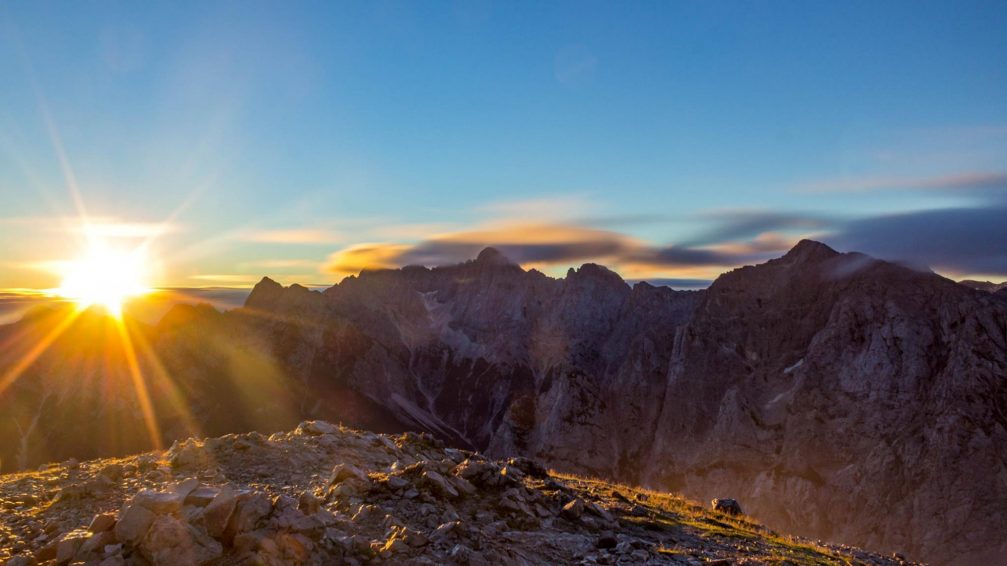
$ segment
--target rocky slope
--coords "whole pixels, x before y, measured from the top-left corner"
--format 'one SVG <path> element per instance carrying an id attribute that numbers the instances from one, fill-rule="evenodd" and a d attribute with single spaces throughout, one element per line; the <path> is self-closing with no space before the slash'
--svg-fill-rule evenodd
<path id="1" fill-rule="evenodd" d="M 1007 289 L 1007 282 L 996 283 L 988 281 L 967 280 L 963 280 L 958 283 L 969 287 L 975 289 L 992 293 L 995 293 L 1003 289 Z"/>
<path id="2" fill-rule="evenodd" d="M 123 458 L 48 465 L 36 472 L 0 476 L 0 562 L 10 566 L 35 564 L 156 565 L 239 564 L 696 564 L 905 564 L 899 558 L 886 558 L 855 549 L 781 536 L 744 517 L 709 511 L 672 495 L 550 473 L 537 462 L 522 458 L 494 462 L 477 453 L 448 448 L 429 435 L 405 434 L 393 438 L 311 420 L 290 433 L 236 435 L 177 443 L 170 450 Z"/>
<path id="3" fill-rule="evenodd" d="M 204 307 L 176 307 L 158 325 L 127 324 L 162 440 L 248 430 L 273 431 L 292 427 L 303 418 L 323 418 L 381 431 L 425 430 L 456 447 L 481 450 L 494 457 L 530 455 L 558 469 L 681 491 L 702 501 L 727 493 L 738 495 L 748 512 L 777 528 L 941 563 L 982 564 L 1007 560 L 1007 461 L 1007 300 L 939 277 L 806 241 L 778 260 L 725 273 L 705 292 L 681 292 L 640 284 L 630 287 L 608 269 L 588 264 L 558 280 L 514 265 L 492 249 L 460 266 L 364 272 L 321 293 L 262 280 L 241 309 L 223 313 Z M 135 452 L 150 444 L 126 351 L 113 347 L 122 337 L 86 315 L 73 323 L 0 397 L 0 409 L 15 417 L 0 421 L 4 469 L 65 458 L 87 448 L 86 456 Z M 2 365 L 11 366 L 67 315 L 49 311 L 0 332 Z"/>

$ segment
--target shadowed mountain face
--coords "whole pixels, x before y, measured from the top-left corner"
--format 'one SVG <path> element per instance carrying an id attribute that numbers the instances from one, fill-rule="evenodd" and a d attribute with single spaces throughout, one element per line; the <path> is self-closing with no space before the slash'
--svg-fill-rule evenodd
<path id="1" fill-rule="evenodd" d="M 458 445 L 497 455 L 529 454 L 559 468 L 684 491 L 694 497 L 737 496 L 752 515 L 785 530 L 943 563 L 978 564 L 1007 559 L 1007 462 L 1007 302 L 1000 296 L 857 254 L 840 254 L 819 243 L 803 241 L 782 258 L 722 275 L 707 291 L 685 292 L 639 284 L 631 287 L 606 268 L 588 264 L 559 280 L 515 266 L 491 249 L 458 266 L 365 272 L 321 293 L 262 280 L 241 309 L 224 313 L 201 307 L 176 307 L 156 326 L 127 325 L 164 439 L 254 429 L 276 431 L 305 418 L 323 418 L 381 430 L 423 429 Z M 0 412 L 18 417 L 0 420 L 4 469 L 67 457 L 131 451 L 149 440 L 133 377 L 119 362 L 99 357 L 104 347 L 73 323 L 0 398 Z M 21 359 L 33 333 L 42 335 L 61 317 L 50 312 L 2 329 L 4 368 Z"/>

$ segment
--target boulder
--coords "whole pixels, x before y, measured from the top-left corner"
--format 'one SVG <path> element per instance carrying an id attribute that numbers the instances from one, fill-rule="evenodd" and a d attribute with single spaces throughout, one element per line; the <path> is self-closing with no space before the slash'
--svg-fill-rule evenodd
<path id="1" fill-rule="evenodd" d="M 272 502 L 266 494 L 257 492 L 238 494 L 234 510 L 227 525 L 225 532 L 225 540 L 232 540 L 238 534 L 253 530 L 257 527 L 258 522 L 269 514 L 272 510 Z"/>
<path id="2" fill-rule="evenodd" d="M 358 479 L 365 482 L 369 481 L 369 478 L 365 472 L 359 468 L 350 464 L 341 463 L 335 466 L 330 474 L 329 485 L 336 485 L 348 479 Z"/>
<path id="3" fill-rule="evenodd" d="M 711 508 L 715 511 L 730 515 L 738 515 L 743 514 L 741 506 L 735 499 L 725 498 L 717 498 L 712 500 L 711 504 Z"/>
<path id="4" fill-rule="evenodd" d="M 432 488 L 434 492 L 443 497 L 458 497 L 459 494 L 456 488 L 448 482 L 444 476 L 433 470 L 429 470 L 424 472 L 422 476 L 424 483 Z"/>
<path id="5" fill-rule="evenodd" d="M 116 525 L 116 519 L 114 514 L 110 513 L 102 513 L 104 514 L 99 514 L 94 517 L 89 525 L 88 530 L 93 533 L 97 533 L 111 530 Z"/>
<path id="6" fill-rule="evenodd" d="M 139 505 L 127 505 L 120 514 L 119 518 L 115 525 L 114 530 L 117 539 L 122 542 L 132 544 L 136 544 L 146 535 L 147 531 L 157 516 L 155 513 L 144 507 Z"/>
<path id="7" fill-rule="evenodd" d="M 300 494 L 298 501 L 298 509 L 306 515 L 311 515 L 317 513 L 321 508 L 321 502 L 314 494 L 309 491 L 305 491 Z"/>
<path id="8" fill-rule="evenodd" d="M 507 463 L 508 467 L 512 467 L 520 470 L 530 477 L 538 479 L 543 479 L 548 477 L 548 470 L 539 462 L 530 458 L 524 457 L 516 457 L 508 460 Z"/>
<path id="9" fill-rule="evenodd" d="M 133 497 L 132 504 L 141 506 L 157 514 L 167 514 L 176 512 L 180 510 L 184 502 L 185 496 L 176 492 L 161 492 L 150 490 L 142 490 Z"/>
<path id="10" fill-rule="evenodd" d="M 140 553 L 155 566 L 163 565 L 196 566 L 219 559 L 223 554 L 223 548 L 220 543 L 198 529 L 172 516 L 166 515 L 157 517 L 139 546 Z"/>
<path id="11" fill-rule="evenodd" d="M 223 535 L 226 529 L 236 505 L 236 495 L 233 489 L 229 486 L 224 486 L 204 509 L 202 516 L 203 525 L 209 535 L 218 538 Z"/>
<path id="12" fill-rule="evenodd" d="M 566 504 L 560 511 L 561 516 L 569 520 L 576 520 L 581 517 L 585 509 L 585 504 L 581 499 L 575 498 Z"/>
<path id="13" fill-rule="evenodd" d="M 200 486 L 190 492 L 185 498 L 184 503 L 187 505 L 192 505 L 198 507 L 205 507 L 211 503 L 221 491 L 219 489 L 207 486 Z"/>
<path id="14" fill-rule="evenodd" d="M 62 536 L 57 544 L 56 555 L 56 560 L 57 564 L 66 564 L 72 561 L 77 554 L 81 547 L 90 535 L 89 531 L 82 529 L 78 529 L 69 532 Z"/>
<path id="15" fill-rule="evenodd" d="M 167 452 L 168 461 L 173 468 L 203 469 L 211 465 L 213 461 L 213 457 L 209 449 L 202 443 L 195 439 L 191 438 L 181 442 L 176 441 Z"/>
<path id="16" fill-rule="evenodd" d="M 329 434 L 336 434 L 340 431 L 338 426 L 324 421 L 305 421 L 300 424 L 296 430 L 297 433 L 306 435 L 317 436 Z"/>

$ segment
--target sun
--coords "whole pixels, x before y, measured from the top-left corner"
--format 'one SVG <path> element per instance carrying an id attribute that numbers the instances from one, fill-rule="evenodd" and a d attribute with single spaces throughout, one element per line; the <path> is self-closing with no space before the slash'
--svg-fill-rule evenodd
<path id="1" fill-rule="evenodd" d="M 123 303 L 128 299 L 148 293 L 150 290 L 145 280 L 147 273 L 147 261 L 142 249 L 133 250 L 126 252 L 113 249 L 100 244 L 94 244 L 80 257 L 67 263 L 62 270 L 62 281 L 60 287 L 55 291 L 57 295 L 73 300 L 83 309 L 94 305 L 103 306 L 112 316 L 121 316 Z"/>

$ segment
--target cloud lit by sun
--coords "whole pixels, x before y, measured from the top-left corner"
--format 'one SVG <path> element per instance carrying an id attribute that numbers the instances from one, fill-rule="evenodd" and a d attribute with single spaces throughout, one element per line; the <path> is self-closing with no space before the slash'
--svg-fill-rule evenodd
<path id="1" fill-rule="evenodd" d="M 112 248 L 100 243 L 93 242 L 83 255 L 65 264 L 61 270 L 62 282 L 55 294 L 74 301 L 83 309 L 94 305 L 103 306 L 109 313 L 117 316 L 121 314 L 122 306 L 126 300 L 148 293 L 150 289 L 148 283 L 149 270 L 146 255 L 143 248 L 125 251 Z"/>

